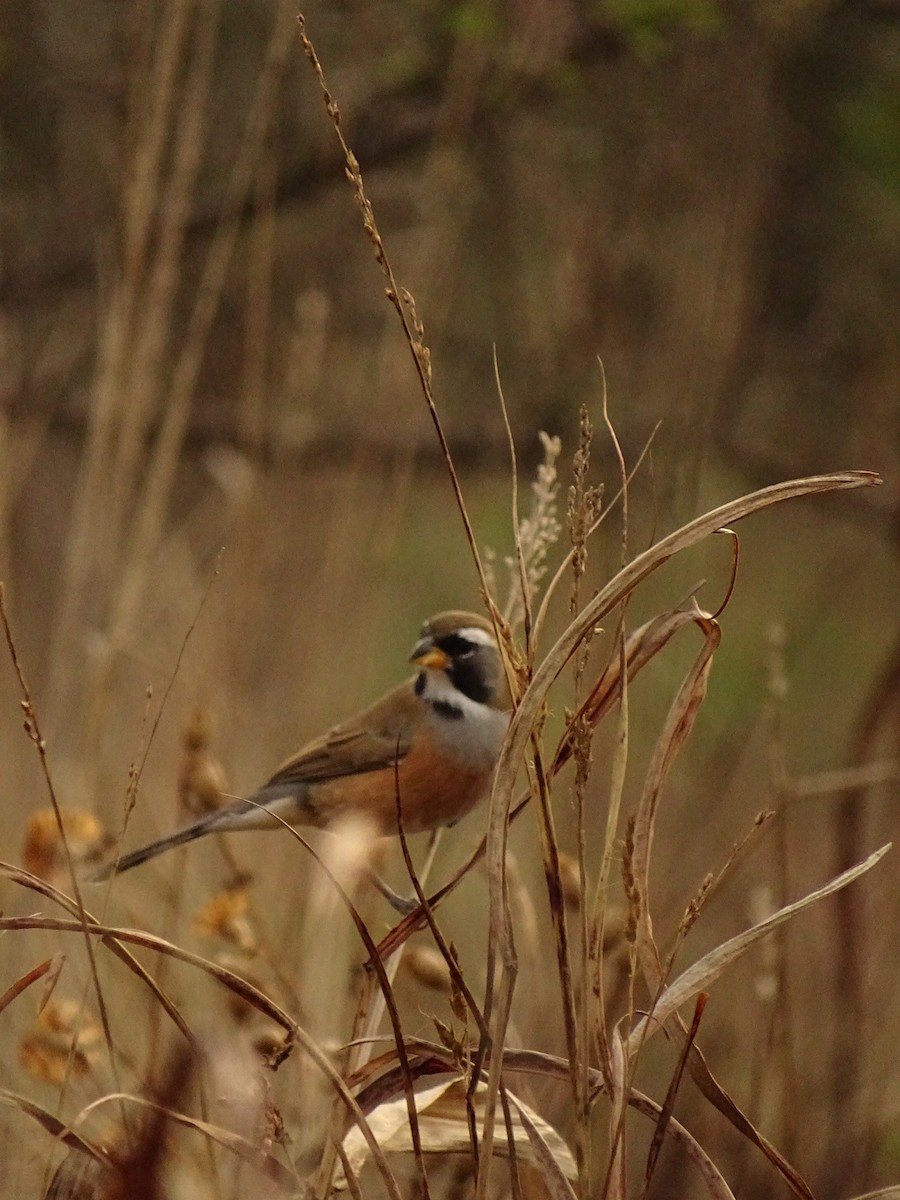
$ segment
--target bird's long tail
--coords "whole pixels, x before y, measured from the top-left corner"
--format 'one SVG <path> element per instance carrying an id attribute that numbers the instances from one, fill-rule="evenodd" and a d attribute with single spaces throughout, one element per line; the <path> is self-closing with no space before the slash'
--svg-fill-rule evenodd
<path id="1" fill-rule="evenodd" d="M 236 806 L 229 807 L 203 816 L 196 821 L 163 838 L 159 839 L 122 856 L 117 860 L 105 865 L 89 877 L 89 882 L 98 883 L 141 864 L 173 848 L 188 843 L 217 829 L 223 830 L 229 827 L 235 816 L 234 810 Z"/>

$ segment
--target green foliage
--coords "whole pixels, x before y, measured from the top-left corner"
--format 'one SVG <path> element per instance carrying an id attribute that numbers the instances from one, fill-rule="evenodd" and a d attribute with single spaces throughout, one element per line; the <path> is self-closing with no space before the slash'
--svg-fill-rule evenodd
<path id="1" fill-rule="evenodd" d="M 723 15 L 716 0 L 603 0 L 602 13 L 630 43 L 638 53 L 649 57 L 664 53 L 672 36 L 683 30 L 703 35 L 716 33 L 722 24 Z"/>
<path id="2" fill-rule="evenodd" d="M 900 97 L 895 80 L 870 76 L 865 79 L 857 90 L 843 98 L 837 108 L 836 118 L 840 141 L 849 158 L 864 171 L 895 196 L 900 195 Z"/>
<path id="3" fill-rule="evenodd" d="M 483 0 L 464 0 L 451 8 L 447 14 L 447 23 L 450 30 L 455 36 L 475 40 L 485 40 L 498 33 L 498 24 L 494 7 Z"/>

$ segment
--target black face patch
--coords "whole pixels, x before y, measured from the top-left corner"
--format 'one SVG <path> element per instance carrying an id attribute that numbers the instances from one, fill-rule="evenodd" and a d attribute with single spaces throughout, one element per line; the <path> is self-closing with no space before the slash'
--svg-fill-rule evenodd
<path id="1" fill-rule="evenodd" d="M 451 658 L 455 660 L 471 656 L 476 651 L 476 645 L 472 642 L 458 634 L 452 633 L 436 639 L 435 644 Z"/>
<path id="2" fill-rule="evenodd" d="M 491 691 L 486 681 L 484 665 L 476 647 L 472 647 L 472 652 L 461 658 L 454 658 L 447 670 L 447 674 L 455 687 L 464 695 L 476 703 L 485 703 L 490 699 Z M 465 645 L 471 646 L 470 642 Z"/>
<path id="3" fill-rule="evenodd" d="M 433 645 L 445 654 L 449 660 L 444 669 L 446 676 L 458 691 L 472 701 L 479 704 L 490 703 L 496 683 L 492 660 L 497 651 L 479 641 L 475 641 L 454 630 L 433 637 Z M 416 686 L 417 694 L 421 694 L 418 680 Z"/>

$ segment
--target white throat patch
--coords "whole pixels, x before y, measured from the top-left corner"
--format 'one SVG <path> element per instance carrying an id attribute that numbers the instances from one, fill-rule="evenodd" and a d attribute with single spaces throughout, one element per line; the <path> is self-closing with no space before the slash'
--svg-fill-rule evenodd
<path id="1" fill-rule="evenodd" d="M 474 768 L 490 767 L 495 763 L 510 720 L 510 714 L 471 699 L 454 687 L 443 671 L 425 668 L 425 686 L 421 694 L 424 701 L 451 709 L 452 713 L 441 713 L 439 708 L 431 710 L 430 725 L 442 747 L 463 765 Z M 461 635 L 479 634 L 493 644 L 493 639 L 480 630 L 461 630 Z"/>

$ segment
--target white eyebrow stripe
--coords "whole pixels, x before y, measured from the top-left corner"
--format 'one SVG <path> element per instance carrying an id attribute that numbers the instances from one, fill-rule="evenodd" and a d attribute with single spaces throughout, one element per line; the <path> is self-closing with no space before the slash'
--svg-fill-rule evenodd
<path id="1" fill-rule="evenodd" d="M 492 633 L 477 627 L 463 627 L 457 631 L 458 636 L 472 643 L 477 644 L 496 647 L 496 640 Z"/>

